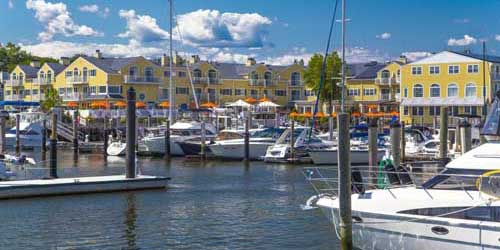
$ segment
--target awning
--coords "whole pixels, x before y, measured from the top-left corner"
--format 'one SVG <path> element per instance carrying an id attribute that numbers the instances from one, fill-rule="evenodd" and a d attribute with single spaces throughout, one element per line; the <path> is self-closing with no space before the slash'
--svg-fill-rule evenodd
<path id="1" fill-rule="evenodd" d="M 40 106 L 40 104 L 39 102 L 35 102 L 17 101 L 0 101 L 0 106 Z"/>
<path id="2" fill-rule="evenodd" d="M 444 98 L 408 98 L 402 99 L 401 105 L 404 106 L 481 106 L 484 104 L 482 98 L 476 97 L 458 98 L 460 97 L 446 97 Z"/>
<path id="3" fill-rule="evenodd" d="M 107 94 L 102 94 L 100 95 L 90 95 L 85 97 L 86 99 L 90 100 L 94 100 L 111 99 L 124 99 L 124 97 L 118 94 L 111 94 L 105 95 Z"/>

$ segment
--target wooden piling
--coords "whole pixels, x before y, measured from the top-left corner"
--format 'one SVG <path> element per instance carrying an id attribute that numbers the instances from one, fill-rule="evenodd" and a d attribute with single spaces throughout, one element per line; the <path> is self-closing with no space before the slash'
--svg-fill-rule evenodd
<path id="1" fill-rule="evenodd" d="M 170 141 L 170 122 L 168 119 L 166 122 L 165 139 L 165 156 L 166 158 L 170 158 L 171 154 Z"/>
<path id="2" fill-rule="evenodd" d="M 370 119 L 369 123 L 368 134 L 368 150 L 369 150 L 368 154 L 369 170 L 368 169 L 369 174 L 368 176 L 369 180 L 370 188 L 375 188 L 377 184 L 377 180 L 378 158 L 378 149 L 377 145 L 378 135 L 378 126 L 377 119 Z"/>
<path id="3" fill-rule="evenodd" d="M 50 160 L 49 158 L 50 164 L 50 177 L 53 178 L 57 178 L 57 127 L 57 115 L 54 111 L 52 114 L 52 120 L 51 129 L 52 131 L 50 139 Z"/>
<path id="4" fill-rule="evenodd" d="M 73 117 L 73 154 L 75 158 L 75 160 L 78 156 L 79 149 L 78 134 L 78 129 L 79 131 L 78 124 L 78 111 L 75 111 Z M 105 149 L 104 151 L 106 151 Z"/>
<path id="5" fill-rule="evenodd" d="M 244 128 L 245 129 L 244 136 L 244 161 L 248 162 L 250 159 L 249 157 L 250 153 L 249 144 L 249 140 L 250 132 L 249 134 L 250 120 L 250 113 L 248 110 L 245 117 L 245 121 Z"/>
<path id="6" fill-rule="evenodd" d="M 400 143 L 401 151 L 401 163 L 404 163 L 405 161 L 406 151 L 406 141 L 405 126 L 405 122 L 401 122 L 401 145 Z"/>
<path id="7" fill-rule="evenodd" d="M 329 114 L 328 121 L 328 125 L 329 137 L 328 137 L 331 142 L 333 140 L 334 128 L 334 120 L 333 120 L 334 118 L 330 115 Z"/>
<path id="8" fill-rule="evenodd" d="M 200 153 L 201 157 L 203 160 L 206 159 L 206 144 L 206 130 L 205 123 L 206 122 L 202 121 L 201 126 L 201 134 L 200 149 Z"/>
<path id="9" fill-rule="evenodd" d="M 47 149 L 46 145 L 47 143 L 47 133 L 48 129 L 47 128 L 47 120 L 45 119 L 43 119 L 42 140 L 42 144 L 41 147 L 42 157 L 44 157 Z"/>
<path id="10" fill-rule="evenodd" d="M 126 178 L 136 178 L 136 156 L 135 152 L 136 136 L 136 93 L 133 87 L 130 87 L 127 93 L 127 115 L 126 120 L 127 124 L 126 129 Z"/>
<path id="11" fill-rule="evenodd" d="M 349 118 L 349 114 L 343 112 L 338 114 L 337 118 L 338 120 L 338 149 L 337 153 L 338 161 L 338 182 L 339 188 L 338 192 L 339 196 L 339 213 L 340 241 L 341 249 L 346 250 L 352 249 L 352 222 L 351 199 L 351 175 L 350 152 Z"/>
<path id="12" fill-rule="evenodd" d="M 471 150 L 472 145 L 471 124 L 465 120 L 458 126 L 460 127 L 461 143 L 461 151 L 462 155 Z"/>
<path id="13" fill-rule="evenodd" d="M 290 138 L 290 156 L 292 160 L 295 160 L 295 147 L 294 149 L 295 140 L 294 136 L 295 130 L 295 120 L 292 119 L 291 121 Z"/>
<path id="14" fill-rule="evenodd" d="M 396 121 L 391 124 L 390 130 L 391 146 L 391 152 L 393 160 L 393 164 L 396 168 L 400 166 L 401 164 L 401 137 L 402 131 L 401 124 L 398 122 L 400 121 Z"/>
<path id="15" fill-rule="evenodd" d="M 6 135 L 5 137 L 6 131 L 6 117 L 2 116 L 0 118 L 0 153 L 3 154 L 5 153 L 6 149 Z"/>
<path id="16" fill-rule="evenodd" d="M 447 164 L 448 160 L 448 111 L 448 107 L 444 106 L 441 106 L 440 115 L 440 147 L 439 156 L 441 161 L 441 165 L 443 166 Z"/>
<path id="17" fill-rule="evenodd" d="M 16 129 L 15 146 L 16 155 L 20 156 L 20 114 L 16 114 L 15 125 Z"/>

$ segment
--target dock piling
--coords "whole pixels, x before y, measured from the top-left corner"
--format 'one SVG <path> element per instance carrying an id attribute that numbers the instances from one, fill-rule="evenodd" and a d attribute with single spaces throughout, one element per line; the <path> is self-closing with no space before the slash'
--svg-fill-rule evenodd
<path id="1" fill-rule="evenodd" d="M 79 148 L 78 135 L 78 123 L 77 119 L 78 115 L 78 111 L 75 111 L 73 117 L 73 153 L 75 160 L 78 158 L 78 153 L 79 151 L 78 146 Z M 106 151 L 105 149 L 104 151 Z"/>
<path id="2" fill-rule="evenodd" d="M 330 115 L 328 118 L 328 125 L 329 137 L 328 137 L 331 142 L 333 140 L 334 126 L 334 120 L 333 120 L 334 118 Z"/>
<path id="3" fill-rule="evenodd" d="M 249 135 L 250 117 L 250 113 L 248 110 L 245 117 L 245 123 L 244 127 L 245 131 L 244 136 L 244 161 L 248 162 L 250 160 L 249 157 L 250 152 L 249 145 L 249 139 L 250 133 Z"/>
<path id="4" fill-rule="evenodd" d="M 345 250 L 352 249 L 352 222 L 351 199 L 351 176 L 350 151 L 349 119 L 349 115 L 343 112 L 338 114 L 338 149 L 337 153 L 338 161 L 339 208 L 340 219 L 339 223 L 340 231 L 340 241 L 341 249 Z"/>
<path id="5" fill-rule="evenodd" d="M 471 124 L 465 120 L 458 126 L 460 127 L 461 143 L 461 151 L 462 155 L 471 150 L 472 142 L 471 128 Z"/>
<path id="6" fill-rule="evenodd" d="M 47 120 L 45 119 L 43 119 L 42 140 L 42 144 L 41 147 L 42 157 L 44 157 L 47 149 L 46 145 L 47 143 Z"/>
<path id="7" fill-rule="evenodd" d="M 204 120 L 201 124 L 201 134 L 200 149 L 200 153 L 202 160 L 205 160 L 206 158 L 206 149 L 205 151 L 206 144 L 205 146 L 206 140 L 206 130 L 205 123 Z"/>
<path id="8" fill-rule="evenodd" d="M 6 132 L 6 117 L 2 116 L 0 118 L 0 153 L 4 154 L 5 153 L 6 145 L 6 138 L 5 134 Z"/>
<path id="9" fill-rule="evenodd" d="M 20 114 L 16 114 L 15 127 L 16 125 L 16 142 L 15 147 L 16 155 L 18 155 L 19 157 L 20 151 Z"/>
<path id="10" fill-rule="evenodd" d="M 405 162 L 406 151 L 406 143 L 405 126 L 405 121 L 401 122 L 401 154 L 400 159 L 401 157 L 401 163 Z"/>
<path id="11" fill-rule="evenodd" d="M 395 168 L 398 168 L 401 164 L 401 144 L 402 130 L 401 125 L 399 121 L 395 121 L 391 126 L 390 130 L 391 146 L 391 152 L 393 160 L 393 164 Z"/>
<path id="12" fill-rule="evenodd" d="M 165 156 L 168 160 L 169 159 L 171 155 L 170 140 L 170 121 L 168 120 L 166 120 L 165 141 Z"/>
<path id="13" fill-rule="evenodd" d="M 135 151 L 136 137 L 136 93 L 133 87 L 130 87 L 127 93 L 127 111 L 126 124 L 127 122 L 126 131 L 126 178 L 136 178 L 136 161 L 135 163 L 136 157 Z"/>
<path id="14" fill-rule="evenodd" d="M 52 131 L 50 139 L 50 160 L 49 158 L 50 164 L 50 177 L 53 178 L 58 178 L 57 173 L 57 115 L 54 111 L 52 114 L 52 120 L 51 129 Z"/>
<path id="15" fill-rule="evenodd" d="M 295 141 L 294 135 L 295 127 L 295 120 L 292 119 L 291 122 L 290 140 L 290 156 L 292 160 L 295 160 L 295 151 L 294 147 Z"/>
<path id="16" fill-rule="evenodd" d="M 377 145 L 378 133 L 378 126 L 377 119 L 370 119 L 369 123 L 368 134 L 368 145 L 369 153 L 368 151 L 369 159 L 369 178 L 370 188 L 375 188 L 377 184 L 377 179 L 378 157 L 378 149 Z"/>
<path id="17" fill-rule="evenodd" d="M 440 110 L 440 148 L 439 155 L 441 162 L 442 166 L 446 165 L 448 161 L 448 107 L 444 106 L 442 106 Z"/>

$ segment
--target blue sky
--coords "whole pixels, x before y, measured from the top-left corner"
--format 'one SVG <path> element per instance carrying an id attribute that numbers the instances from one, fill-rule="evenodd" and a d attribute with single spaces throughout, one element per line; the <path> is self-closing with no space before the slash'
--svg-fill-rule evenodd
<path id="1" fill-rule="evenodd" d="M 286 64 L 298 58 L 308 58 L 312 53 L 324 51 L 334 0 L 255 0 L 251 1 L 219 0 L 181 0 L 173 2 L 178 26 L 173 33 L 175 41 L 174 48 L 182 53 L 199 54 L 205 59 L 222 61 L 243 62 L 247 56 L 254 56 L 260 61 L 277 64 Z M 90 53 L 97 48 L 110 56 L 127 56 L 142 55 L 153 58 L 168 51 L 168 1 L 104 0 L 81 0 L 73 1 L 51 0 L 0 0 L 0 42 L 5 43 L 9 41 L 17 43 L 33 53 L 44 56 L 66 56 L 76 53 Z M 347 0 L 348 8 L 348 58 L 351 62 L 392 59 L 403 53 L 413 58 L 446 49 L 458 50 L 471 49 L 479 53 L 481 41 L 486 40 L 489 54 L 500 54 L 500 1 L 488 0 L 438 0 L 401 1 L 391 0 Z M 335 23 L 333 47 L 338 50 L 340 43 L 340 23 Z"/>

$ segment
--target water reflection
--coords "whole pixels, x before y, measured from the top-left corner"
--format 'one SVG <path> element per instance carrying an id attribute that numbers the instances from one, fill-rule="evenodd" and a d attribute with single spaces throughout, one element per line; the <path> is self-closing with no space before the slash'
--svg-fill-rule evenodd
<path id="1" fill-rule="evenodd" d="M 127 250 L 134 250 L 139 249 L 136 244 L 136 222 L 137 218 L 136 207 L 136 198 L 134 193 L 128 193 L 126 196 L 126 203 L 125 220 L 124 225 L 125 223 L 125 234 L 124 236 L 126 240 L 127 244 Z"/>

